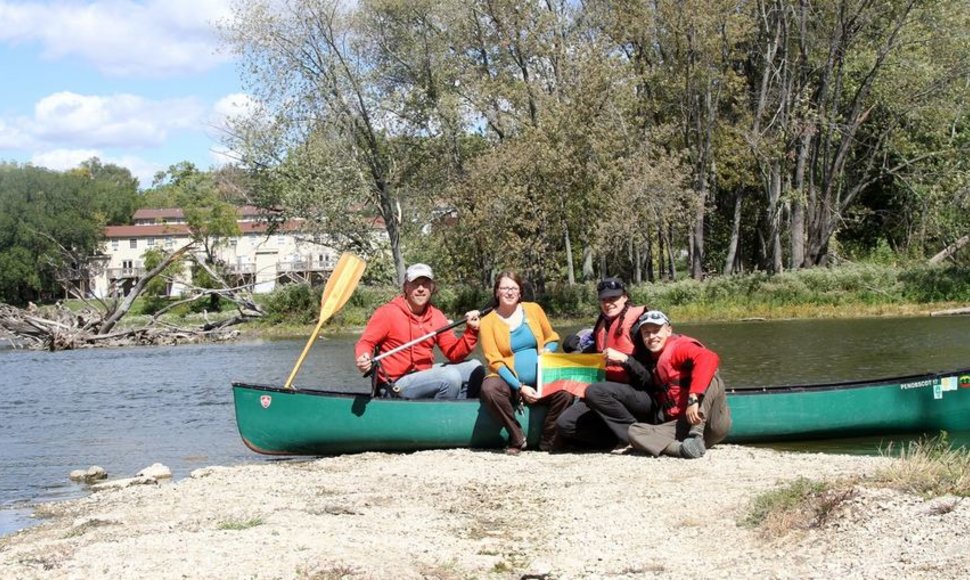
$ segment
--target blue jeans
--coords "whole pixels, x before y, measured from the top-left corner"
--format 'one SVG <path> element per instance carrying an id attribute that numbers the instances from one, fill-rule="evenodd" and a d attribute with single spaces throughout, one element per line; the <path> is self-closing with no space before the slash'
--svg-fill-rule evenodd
<path id="1" fill-rule="evenodd" d="M 405 375 L 398 379 L 395 383 L 400 390 L 399 397 L 407 399 L 420 399 L 424 398 L 447 399 L 464 399 L 467 395 L 467 384 L 472 373 L 483 365 L 480 361 L 474 359 L 458 363 L 439 363 L 428 369 Z"/>

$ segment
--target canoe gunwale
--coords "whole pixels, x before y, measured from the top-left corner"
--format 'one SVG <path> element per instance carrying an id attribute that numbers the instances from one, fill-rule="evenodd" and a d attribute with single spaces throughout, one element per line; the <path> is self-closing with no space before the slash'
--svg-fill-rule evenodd
<path id="1" fill-rule="evenodd" d="M 729 388 L 725 391 L 732 396 L 745 396 L 774 393 L 817 392 L 831 390 L 848 389 L 896 385 L 957 375 L 970 375 L 970 369 L 965 368 L 951 371 L 930 372 L 881 378 L 819 383 L 734 387 Z M 299 388 L 286 389 L 279 386 L 238 382 L 232 382 L 233 388 L 245 388 L 280 393 L 298 393 L 319 396 L 341 397 L 354 398 L 358 397 L 373 398 L 369 392 L 354 392 Z M 394 401 L 410 403 L 474 402 L 478 399 L 468 399 L 450 400 L 381 398 L 382 401 Z"/>
<path id="2" fill-rule="evenodd" d="M 363 391 L 359 392 L 336 391 L 301 388 L 285 388 L 280 386 L 233 382 L 231 387 L 252 390 L 264 391 L 269 393 L 296 394 L 353 399 L 360 398 L 379 400 L 383 402 L 418 403 L 477 403 L 480 399 L 453 399 L 449 400 L 439 399 L 407 399 L 388 397 L 374 397 L 368 392 Z"/>

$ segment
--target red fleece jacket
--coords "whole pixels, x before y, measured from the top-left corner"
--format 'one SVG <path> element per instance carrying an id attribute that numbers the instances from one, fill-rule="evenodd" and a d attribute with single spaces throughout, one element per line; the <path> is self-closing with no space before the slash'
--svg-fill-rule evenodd
<path id="1" fill-rule="evenodd" d="M 421 316 L 412 313 L 404 296 L 398 296 L 377 309 L 372 316 L 355 348 L 355 358 L 364 353 L 374 354 L 388 351 L 447 325 L 451 323 L 440 310 L 429 304 Z M 460 362 L 470 354 L 477 344 L 478 332 L 467 325 L 463 334 L 459 338 L 451 331 L 445 331 L 400 352 L 381 360 L 382 375 L 393 381 L 408 373 L 430 368 L 434 362 L 434 344 L 438 346 L 447 359 L 452 362 Z"/>

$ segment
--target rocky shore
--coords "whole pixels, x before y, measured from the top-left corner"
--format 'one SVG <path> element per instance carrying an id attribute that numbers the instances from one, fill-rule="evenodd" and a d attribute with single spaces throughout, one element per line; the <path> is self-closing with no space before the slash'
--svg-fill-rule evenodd
<path id="1" fill-rule="evenodd" d="M 234 467 L 206 467 L 177 482 L 105 488 L 82 499 L 38 506 L 47 519 L 40 525 L 0 538 L 0 577 L 7 578 L 553 578 L 966 578 L 970 570 L 970 505 L 952 498 L 924 499 L 896 491 L 861 486 L 819 526 L 769 537 L 759 530 L 740 525 L 755 495 L 802 476 L 817 480 L 869 475 L 892 460 L 888 458 L 790 453 L 727 444 L 694 461 L 633 455 L 524 453 L 516 458 L 492 451 L 449 450 L 401 454 L 370 453 L 329 458 L 279 460 Z"/>

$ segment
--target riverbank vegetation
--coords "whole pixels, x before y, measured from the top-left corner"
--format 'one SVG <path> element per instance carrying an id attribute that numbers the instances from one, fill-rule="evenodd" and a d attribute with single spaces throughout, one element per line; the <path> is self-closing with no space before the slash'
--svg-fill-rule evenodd
<path id="1" fill-rule="evenodd" d="M 761 272 L 718 277 L 700 281 L 687 278 L 674 282 L 631 285 L 630 290 L 632 301 L 665 310 L 676 322 L 717 320 L 857 317 L 887 315 L 926 315 L 933 311 L 970 306 L 970 269 L 952 266 L 923 266 L 906 269 L 889 266 L 859 264 L 834 268 L 821 268 L 788 272 L 773 276 Z M 257 330 L 269 332 L 297 332 L 314 323 L 319 315 L 320 291 L 299 284 L 281 287 L 265 298 L 263 304 L 267 316 L 255 323 Z M 589 325 L 599 313 L 594 283 L 571 285 L 548 285 L 543 294 L 527 287 L 527 299 L 539 301 L 556 320 Z M 367 286 L 359 288 L 344 308 L 333 317 L 327 327 L 337 330 L 363 325 L 374 309 L 401 291 L 394 286 Z M 490 288 L 450 285 L 443 285 L 434 301 L 447 313 L 455 318 L 467 310 L 484 306 L 489 302 Z"/>
<path id="2" fill-rule="evenodd" d="M 636 283 L 761 271 L 773 273 L 860 260 L 873 253 L 920 261 L 951 260 L 970 239 L 967 120 L 970 13 L 966 0 L 859 2 L 852 0 L 762 3 L 727 1 L 648 2 L 374 1 L 293 0 L 282 13 L 265 0 L 239 0 L 222 28 L 227 48 L 240 58 L 258 106 L 229 129 L 230 147 L 257 176 L 249 201 L 297 217 L 311 216 L 316 233 L 369 258 L 371 282 L 402 280 L 405 263 L 424 260 L 445 273 L 449 282 L 488 285 L 501 268 L 516 268 L 540 288 L 615 275 Z"/>

